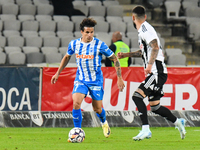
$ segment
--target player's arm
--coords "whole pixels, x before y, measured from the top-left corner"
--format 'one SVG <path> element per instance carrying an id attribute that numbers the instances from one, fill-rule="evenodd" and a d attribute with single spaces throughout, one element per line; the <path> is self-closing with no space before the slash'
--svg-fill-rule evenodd
<path id="1" fill-rule="evenodd" d="M 151 46 L 152 50 L 150 58 L 148 64 L 147 68 L 145 70 L 145 75 L 149 74 L 150 72 L 151 74 L 151 70 L 152 66 L 154 63 L 156 59 L 158 54 L 159 48 L 157 41 L 157 39 L 152 40 L 149 44 Z"/>
<path id="2" fill-rule="evenodd" d="M 61 61 L 60 65 L 56 73 L 52 78 L 51 80 L 51 84 L 55 84 L 58 79 L 59 75 L 61 72 L 65 67 L 68 63 L 71 57 L 70 55 L 66 54 Z"/>
<path id="3" fill-rule="evenodd" d="M 117 55 L 119 59 L 127 57 L 142 57 L 142 51 L 140 50 L 136 50 L 138 51 L 125 53 L 119 52 Z"/>
<path id="4" fill-rule="evenodd" d="M 118 87 L 120 91 L 123 91 L 124 87 L 125 87 L 124 82 L 122 78 L 121 69 L 120 63 L 118 59 L 114 53 L 111 57 L 108 58 L 112 61 L 113 61 L 117 75 L 118 81 L 117 80 Z"/>

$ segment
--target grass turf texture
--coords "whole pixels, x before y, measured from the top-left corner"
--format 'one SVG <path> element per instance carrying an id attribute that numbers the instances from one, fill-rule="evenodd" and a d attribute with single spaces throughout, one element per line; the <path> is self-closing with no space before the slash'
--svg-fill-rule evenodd
<path id="1" fill-rule="evenodd" d="M 0 128 L 0 150 L 62 150 L 192 150 L 200 150 L 200 127 L 186 127 L 187 134 L 185 139 L 183 141 L 180 137 L 179 131 L 173 127 L 163 127 L 151 128 L 152 134 L 152 139 L 145 139 L 141 141 L 133 141 L 132 137 L 137 135 L 141 128 L 135 127 L 112 127 L 111 130 L 112 132 L 110 138 L 105 138 L 101 128 L 83 128 L 86 134 L 86 138 L 83 143 L 68 143 L 67 141 L 69 132 L 71 128 Z"/>

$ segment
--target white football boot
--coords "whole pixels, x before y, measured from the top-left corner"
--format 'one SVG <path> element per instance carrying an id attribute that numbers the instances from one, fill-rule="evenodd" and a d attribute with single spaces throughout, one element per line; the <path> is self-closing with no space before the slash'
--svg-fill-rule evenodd
<path id="1" fill-rule="evenodd" d="M 182 118 L 180 118 L 180 120 L 179 118 L 175 128 L 179 128 L 178 129 L 180 133 L 181 138 L 184 139 L 185 137 L 186 132 L 185 127 L 186 120 Z"/>

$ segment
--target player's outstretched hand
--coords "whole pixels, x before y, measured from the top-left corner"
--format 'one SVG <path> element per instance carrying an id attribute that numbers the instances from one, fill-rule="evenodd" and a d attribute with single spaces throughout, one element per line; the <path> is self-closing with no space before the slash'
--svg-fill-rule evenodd
<path id="1" fill-rule="evenodd" d="M 123 52 L 119 52 L 118 54 L 117 52 L 117 56 L 119 59 L 124 58 L 124 53 Z"/>

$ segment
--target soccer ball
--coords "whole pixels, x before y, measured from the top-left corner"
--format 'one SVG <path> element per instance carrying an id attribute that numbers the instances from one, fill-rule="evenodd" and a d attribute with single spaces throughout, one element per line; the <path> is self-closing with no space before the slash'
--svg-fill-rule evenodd
<path id="1" fill-rule="evenodd" d="M 85 133 L 83 129 L 76 127 L 72 129 L 71 129 L 68 136 L 69 138 L 68 137 L 68 142 L 76 143 L 80 143 L 84 141 L 85 137 Z"/>

